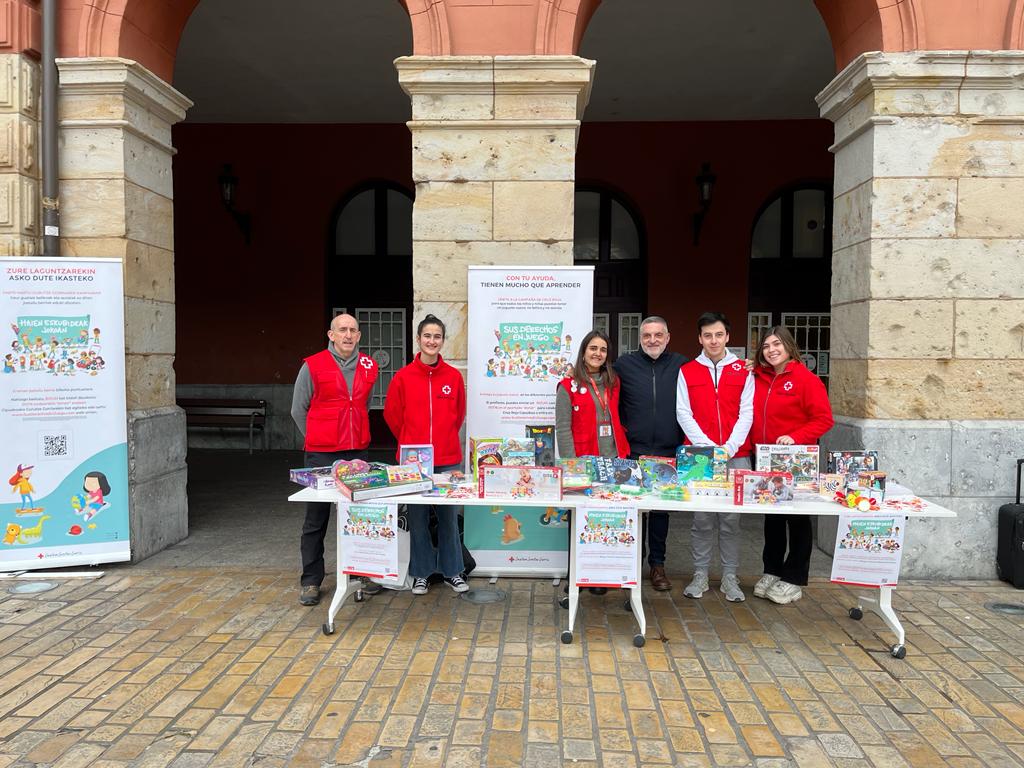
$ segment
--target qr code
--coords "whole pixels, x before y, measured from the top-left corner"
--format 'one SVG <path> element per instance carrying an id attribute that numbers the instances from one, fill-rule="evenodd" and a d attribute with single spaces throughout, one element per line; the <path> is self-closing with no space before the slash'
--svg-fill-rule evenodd
<path id="1" fill-rule="evenodd" d="M 59 459 L 71 457 L 72 452 L 71 439 L 70 435 L 66 433 L 61 434 L 39 433 L 40 442 L 39 447 L 40 455 L 42 459 Z"/>

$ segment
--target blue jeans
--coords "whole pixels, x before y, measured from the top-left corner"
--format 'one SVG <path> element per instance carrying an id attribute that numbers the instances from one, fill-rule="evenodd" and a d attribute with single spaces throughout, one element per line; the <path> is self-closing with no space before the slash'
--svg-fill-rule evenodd
<path id="1" fill-rule="evenodd" d="M 411 504 L 406 507 L 406 513 L 410 536 L 410 564 L 409 573 L 414 578 L 426 578 L 438 571 L 446 578 L 452 578 L 461 574 L 464 568 L 462 553 L 462 544 L 458 528 L 458 515 L 459 507 Z M 428 523 L 431 509 L 438 519 L 438 543 L 435 549 L 431 539 Z M 461 465 L 434 468 L 435 472 L 439 474 L 455 469 L 459 469 Z"/>

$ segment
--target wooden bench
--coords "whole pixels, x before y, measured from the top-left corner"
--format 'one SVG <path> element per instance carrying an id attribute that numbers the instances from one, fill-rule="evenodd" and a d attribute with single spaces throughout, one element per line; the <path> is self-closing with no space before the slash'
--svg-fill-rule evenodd
<path id="1" fill-rule="evenodd" d="M 267 448 L 266 428 L 267 410 L 266 400 L 251 399 L 181 398 L 177 400 L 177 405 L 185 411 L 187 428 L 246 429 L 249 434 L 249 454 L 253 452 L 253 433 L 258 430 L 261 434 L 263 451 Z"/>

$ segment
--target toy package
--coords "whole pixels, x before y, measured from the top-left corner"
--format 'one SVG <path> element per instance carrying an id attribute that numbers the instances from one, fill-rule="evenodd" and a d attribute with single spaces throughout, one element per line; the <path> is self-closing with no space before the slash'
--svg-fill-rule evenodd
<path id="1" fill-rule="evenodd" d="M 880 500 L 884 500 L 885 496 L 887 473 L 880 471 L 862 471 L 858 474 L 857 487 L 871 496 Z"/>
<path id="2" fill-rule="evenodd" d="M 561 468 L 491 466 L 485 465 L 481 468 L 480 493 L 481 498 L 504 498 L 535 499 L 541 501 L 557 501 L 562 499 Z"/>
<path id="3" fill-rule="evenodd" d="M 678 486 L 675 458 L 651 456 L 640 456 L 638 460 L 643 479 L 643 484 L 647 489 L 658 490 L 665 486 Z"/>
<path id="4" fill-rule="evenodd" d="M 303 468 L 292 469 L 289 471 L 290 481 L 300 485 L 318 490 L 331 489 L 335 488 L 336 484 L 333 472 L 333 467 L 329 466 L 325 467 Z"/>
<path id="5" fill-rule="evenodd" d="M 754 470 L 761 471 L 788 473 L 793 476 L 794 488 L 798 496 L 817 495 L 819 486 L 819 462 L 820 450 L 818 445 L 800 445 L 758 444 L 756 448 Z"/>
<path id="6" fill-rule="evenodd" d="M 539 466 L 555 466 L 554 425 L 532 426 L 527 425 L 525 434 L 534 442 L 535 464 Z"/>
<path id="7" fill-rule="evenodd" d="M 676 454 L 676 465 L 679 484 L 685 484 L 700 480 L 712 480 L 723 481 L 727 480 L 727 467 L 728 455 L 726 449 L 715 446 L 693 446 L 685 445 L 678 448 Z"/>
<path id="8" fill-rule="evenodd" d="M 562 471 L 562 481 L 563 491 L 576 491 L 588 489 L 592 486 L 594 479 L 593 465 L 590 457 L 578 457 L 580 458 L 559 459 L 556 464 Z"/>
<path id="9" fill-rule="evenodd" d="M 351 501 L 356 501 L 411 494 L 429 490 L 434 486 L 432 480 L 424 477 L 417 467 L 399 465 L 397 466 L 388 466 L 384 469 L 373 469 L 367 472 L 345 474 L 340 477 L 336 476 L 336 490 Z"/>
<path id="10" fill-rule="evenodd" d="M 830 499 L 834 498 L 836 493 L 844 492 L 847 484 L 847 478 L 846 474 L 828 473 L 819 475 L 819 494 Z"/>
<path id="11" fill-rule="evenodd" d="M 395 484 L 414 483 L 424 479 L 421 468 L 418 464 L 402 464 L 404 465 L 388 466 L 385 470 L 387 474 L 389 484 Z"/>
<path id="12" fill-rule="evenodd" d="M 612 483 L 621 486 L 630 486 L 638 488 L 643 488 L 643 475 L 638 461 L 629 459 L 624 459 L 615 457 L 611 459 L 612 465 Z"/>
<path id="13" fill-rule="evenodd" d="M 793 478 L 791 473 L 763 471 L 737 470 L 734 475 L 734 491 L 733 502 L 737 505 L 769 505 L 784 504 L 793 500 Z"/>
<path id="14" fill-rule="evenodd" d="M 528 438 L 504 438 L 500 450 L 501 464 L 505 466 L 536 466 L 536 456 L 532 439 Z"/>
<path id="15" fill-rule="evenodd" d="M 474 483 L 479 482 L 480 475 L 479 470 L 482 465 L 502 465 L 501 449 L 504 442 L 502 438 L 470 438 L 470 469 Z"/>
<path id="16" fill-rule="evenodd" d="M 421 471 L 425 476 L 429 477 L 433 474 L 434 468 L 434 450 L 432 444 L 404 444 L 399 447 L 399 454 L 402 464 L 408 464 L 417 463 L 420 467 Z"/>
<path id="17" fill-rule="evenodd" d="M 692 481 L 686 485 L 692 497 L 696 497 L 713 498 L 718 497 L 727 499 L 732 498 L 734 491 L 734 482 L 727 480 L 705 480 L 701 481 Z"/>
<path id="18" fill-rule="evenodd" d="M 859 450 L 857 451 L 829 451 L 827 459 L 827 473 L 845 474 L 850 480 L 856 480 L 858 474 L 862 471 L 874 471 L 879 469 L 877 451 L 871 450 Z"/>

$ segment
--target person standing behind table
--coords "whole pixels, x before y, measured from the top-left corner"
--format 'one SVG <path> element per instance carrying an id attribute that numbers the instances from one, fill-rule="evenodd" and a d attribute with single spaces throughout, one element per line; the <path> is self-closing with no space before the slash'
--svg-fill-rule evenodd
<path id="1" fill-rule="evenodd" d="M 561 458 L 574 458 L 580 456 L 627 457 L 630 451 L 625 431 L 619 419 L 620 386 L 618 377 L 607 361 L 609 345 L 608 336 L 594 329 L 585 336 L 580 344 L 572 376 L 563 378 L 556 389 L 555 427 L 558 451 Z M 606 587 L 594 587 L 589 590 L 595 594 L 606 594 Z"/>
<path id="2" fill-rule="evenodd" d="M 801 362 L 798 346 L 789 331 L 784 326 L 772 326 L 765 331 L 756 356 L 753 424 L 748 441 L 750 448 L 755 444 L 815 444 L 834 423 L 826 388 L 821 380 Z M 754 587 L 754 595 L 779 604 L 787 604 L 802 598 L 802 587 L 807 584 L 812 547 L 812 521 L 808 515 L 766 514 L 764 524 L 765 543 L 763 553 L 764 574 Z"/>
<path id="3" fill-rule="evenodd" d="M 305 359 L 295 382 L 291 412 L 292 417 L 304 439 L 304 462 L 307 467 L 328 466 L 339 460 L 366 459 L 371 436 L 367 403 L 378 375 L 378 364 L 370 357 L 357 351 L 361 334 L 356 317 L 341 313 L 332 320 L 327 334 L 330 342 L 326 349 Z M 299 601 L 303 606 L 319 604 L 320 586 L 325 576 L 324 543 L 332 507 L 329 502 L 307 502 L 300 544 L 302 567 Z"/>
<path id="4" fill-rule="evenodd" d="M 696 359 L 683 365 L 679 372 L 676 397 L 677 419 L 689 444 L 697 446 L 717 446 L 725 448 L 729 457 L 728 466 L 735 469 L 750 469 L 749 447 L 745 444 L 752 421 L 754 380 L 738 357 L 728 350 L 730 324 L 724 314 L 706 311 L 697 320 L 698 339 L 703 351 Z M 740 513 L 723 513 L 696 511 L 693 519 L 691 541 L 695 570 L 693 579 L 683 592 L 687 597 L 700 598 L 709 588 L 708 576 L 715 522 L 719 529 L 719 546 L 723 572 L 720 589 L 731 603 L 746 599 L 738 581 Z"/>
<path id="5" fill-rule="evenodd" d="M 683 435 L 676 419 L 676 397 L 677 379 L 680 368 L 689 359 L 680 353 L 668 351 L 670 335 L 665 318 L 652 316 L 643 320 L 640 326 L 640 350 L 618 357 L 613 366 L 621 381 L 620 418 L 629 437 L 631 460 L 643 455 L 674 457 L 677 447 L 682 443 Z M 650 510 L 647 521 L 648 559 L 652 588 L 658 591 L 669 591 L 672 587 L 665 571 L 666 545 L 669 522 L 668 512 Z"/>
<path id="6" fill-rule="evenodd" d="M 442 321 L 429 313 L 417 326 L 417 343 L 420 349 L 413 361 L 399 370 L 390 384 L 384 408 L 384 419 L 400 444 L 432 444 L 434 453 L 435 472 L 441 473 L 461 468 L 462 454 L 459 431 L 466 417 L 465 387 L 461 374 L 441 358 L 440 351 L 445 341 L 445 327 Z M 413 578 L 412 594 L 423 595 L 428 591 L 428 577 L 439 570 L 447 583 L 455 592 L 467 592 L 469 587 L 463 576 L 464 565 L 461 540 L 458 528 L 458 508 L 453 506 L 410 505 L 406 507 L 410 538 L 410 574 Z M 434 548 L 428 526 L 431 508 L 438 519 L 438 546 Z"/>

